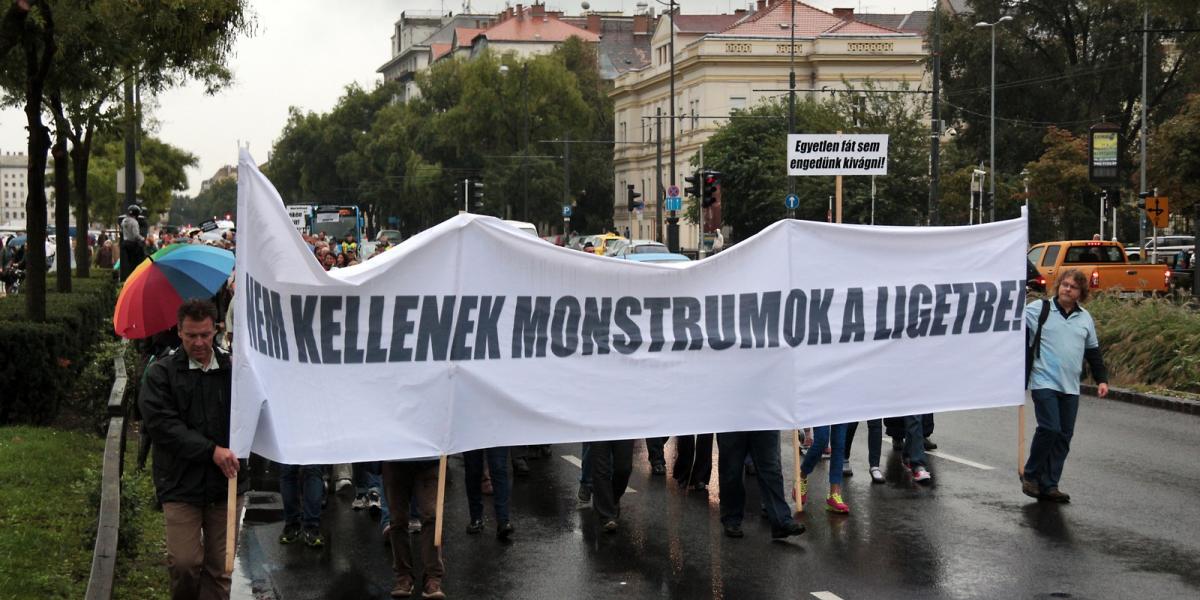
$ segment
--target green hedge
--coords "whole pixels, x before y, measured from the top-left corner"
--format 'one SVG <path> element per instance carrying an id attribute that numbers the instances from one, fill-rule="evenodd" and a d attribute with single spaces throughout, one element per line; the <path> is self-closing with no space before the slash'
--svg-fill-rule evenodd
<path id="1" fill-rule="evenodd" d="M 1200 394 L 1200 312 L 1169 299 L 1151 298 L 1136 300 L 1124 300 L 1102 295 L 1087 303 L 1086 308 L 1093 315 L 1109 372 L 1110 381 L 1113 385 L 1138 389 L 1172 390 Z"/>
<path id="2" fill-rule="evenodd" d="M 26 320 L 25 296 L 6 297 L 0 300 L 0 391 L 0 424 L 19 423 L 43 424 L 53 420 L 71 387 L 71 382 L 84 366 L 85 359 L 105 331 L 102 325 L 112 316 L 116 295 L 116 284 L 108 273 L 98 274 L 89 279 L 73 278 L 73 292 L 66 294 L 54 293 L 52 283 L 47 287 L 47 321 L 41 324 Z"/>

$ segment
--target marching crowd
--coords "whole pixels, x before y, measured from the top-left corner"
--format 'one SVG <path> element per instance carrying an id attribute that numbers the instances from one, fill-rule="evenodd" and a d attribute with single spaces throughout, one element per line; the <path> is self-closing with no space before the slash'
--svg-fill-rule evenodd
<path id="1" fill-rule="evenodd" d="M 168 351 L 149 366 L 138 404 L 154 448 L 154 479 L 166 520 L 168 560 L 174 598 L 228 597 L 230 578 L 223 570 L 226 478 L 237 477 L 243 463 L 228 450 L 231 379 L 227 346 L 214 343 L 220 322 L 215 304 L 205 301 L 187 301 L 179 311 L 180 348 Z M 354 485 L 353 508 L 376 515 L 392 554 L 394 581 L 391 597 L 445 598 L 441 583 L 447 572 L 434 539 L 439 457 L 351 464 L 349 483 L 330 473 L 345 473 L 345 465 L 280 465 L 280 483 L 285 523 L 278 543 L 322 547 L 321 514 L 328 494 L 342 485 Z M 1041 501 L 1067 502 L 1071 497 L 1057 488 L 1074 429 L 1082 364 L 1086 360 L 1104 396 L 1107 378 L 1091 317 L 1079 304 L 1087 298 L 1086 276 L 1071 268 L 1061 273 L 1050 297 L 1029 303 L 1026 310 L 1027 339 L 1033 339 L 1027 367 L 1038 423 L 1022 482 L 1022 492 Z M 745 478 L 752 475 L 758 484 L 762 515 L 770 521 L 772 539 L 801 535 L 806 528 L 795 520 L 784 487 L 779 430 L 676 436 L 674 464 L 668 469 L 665 453 L 667 437 L 644 440 L 653 476 L 671 476 L 681 487 L 704 491 L 712 482 L 714 437 L 716 446 L 720 517 L 726 537 L 741 538 L 746 510 Z M 491 495 L 497 539 L 507 542 L 516 532 L 510 504 L 513 481 L 529 473 L 528 459 L 551 454 L 548 446 L 481 449 L 463 453 L 466 500 L 469 512 L 467 535 L 484 532 L 484 497 Z M 633 470 L 634 440 L 598 440 L 582 444 L 583 459 L 577 498 L 582 506 L 590 503 L 597 527 L 610 534 L 620 529 L 622 500 Z M 801 476 L 791 495 L 798 512 L 807 506 L 811 476 L 823 455 L 829 462 L 825 510 L 847 516 L 852 510 L 841 494 L 844 477 L 854 475 L 849 460 L 858 422 L 804 429 Z M 872 483 L 885 482 L 880 463 L 884 433 L 891 438 L 893 449 L 902 453 L 906 476 L 919 485 L 931 481 L 925 451 L 933 449 L 933 416 L 928 414 L 867 421 L 867 463 Z M 320 236 L 304 236 L 315 257 L 326 270 L 359 263 L 359 246 L 352 236 L 337 241 Z M 414 569 L 413 541 L 421 555 L 422 574 Z"/>

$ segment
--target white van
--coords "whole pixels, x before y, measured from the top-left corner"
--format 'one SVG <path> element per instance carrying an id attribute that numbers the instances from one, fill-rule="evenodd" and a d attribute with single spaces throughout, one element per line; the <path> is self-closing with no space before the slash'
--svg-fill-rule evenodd
<path id="1" fill-rule="evenodd" d="M 532 223 L 509 220 L 504 220 L 503 222 L 518 229 L 527 234 L 533 237 L 540 239 L 536 226 Z"/>

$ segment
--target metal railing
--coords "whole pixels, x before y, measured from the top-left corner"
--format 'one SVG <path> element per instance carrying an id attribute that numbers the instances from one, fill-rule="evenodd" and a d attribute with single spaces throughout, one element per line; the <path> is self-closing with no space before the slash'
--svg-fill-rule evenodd
<path id="1" fill-rule="evenodd" d="M 110 394 L 107 406 L 109 421 L 103 458 L 101 492 L 97 532 L 90 574 L 85 599 L 90 600 L 110 600 L 112 596 L 118 549 L 122 477 L 126 437 L 126 423 L 124 399 L 127 382 L 126 369 L 123 354 L 126 342 L 122 341 L 122 352 L 115 357 L 114 364 L 116 375 Z"/>

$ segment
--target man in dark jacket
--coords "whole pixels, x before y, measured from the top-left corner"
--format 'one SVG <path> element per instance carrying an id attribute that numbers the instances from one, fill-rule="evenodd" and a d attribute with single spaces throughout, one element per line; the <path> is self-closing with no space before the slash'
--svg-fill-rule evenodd
<path id="1" fill-rule="evenodd" d="M 231 367 L 228 353 L 213 346 L 217 310 L 210 300 L 187 300 L 178 311 L 179 335 L 183 344 L 161 356 L 147 368 L 139 399 L 140 410 L 153 446 L 153 477 L 157 495 L 163 506 L 166 534 L 167 559 L 172 599 L 230 598 L 231 577 L 223 571 L 226 548 L 226 532 L 228 480 L 238 477 L 241 464 L 229 447 L 231 396 Z M 239 512 L 248 478 L 238 478 Z"/>

